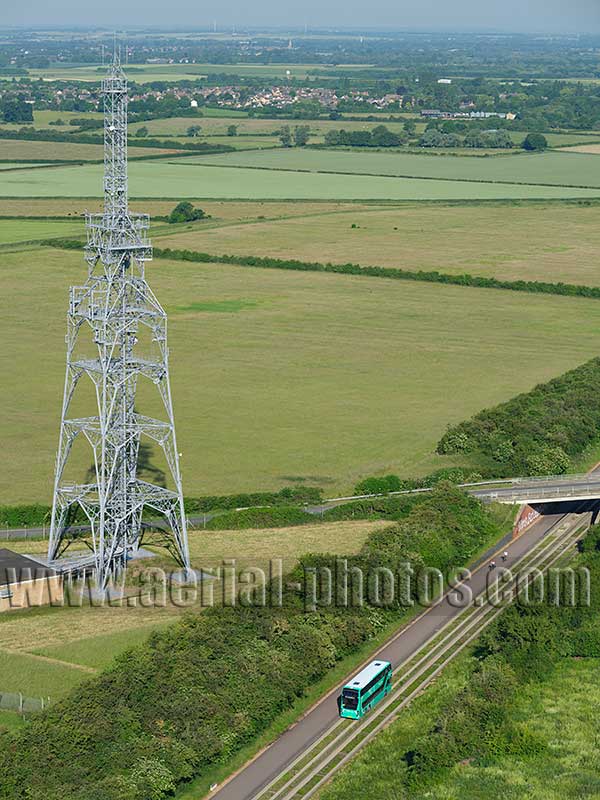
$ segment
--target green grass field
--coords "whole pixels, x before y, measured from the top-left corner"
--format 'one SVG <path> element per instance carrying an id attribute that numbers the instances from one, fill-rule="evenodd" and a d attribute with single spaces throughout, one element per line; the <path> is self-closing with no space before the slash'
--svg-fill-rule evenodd
<path id="1" fill-rule="evenodd" d="M 578 153 L 563 152 L 559 153 L 523 154 L 516 158 L 510 156 L 485 159 L 465 159 L 447 156 L 434 156 L 397 153 L 365 153 L 289 148 L 263 152 L 236 153 L 208 156 L 197 156 L 187 160 L 185 164 L 211 164 L 219 166 L 256 167 L 267 169 L 321 171 L 349 174 L 400 176 L 457 181 L 472 181 L 541 184 L 547 185 L 600 187 L 600 164 L 594 156 Z"/>
<path id="2" fill-rule="evenodd" d="M 58 237 L 66 237 L 83 234 L 83 220 L 75 221 L 15 219 L 14 220 L 0 219 L 0 244 L 15 243 Z"/>
<path id="3" fill-rule="evenodd" d="M 600 695 L 598 684 L 600 665 L 596 658 L 579 661 L 564 661 L 546 682 L 520 689 L 513 717 L 514 721 L 523 722 L 543 740 L 547 749 L 530 757 L 490 758 L 482 763 L 460 763 L 439 781 L 429 784 L 420 791 L 409 792 L 399 784 L 405 768 L 400 756 L 409 751 L 415 738 L 427 731 L 442 706 L 444 697 L 450 697 L 460 689 L 464 680 L 459 673 L 459 665 L 455 665 L 406 711 L 324 790 L 317 795 L 322 800 L 352 800 L 357 797 L 373 800 L 389 796 L 389 786 L 398 787 L 393 800 L 481 800 L 498 796 L 512 800 L 579 800 L 598 797 L 600 793 L 597 746 Z"/>
<path id="4" fill-rule="evenodd" d="M 514 280 L 521 279 L 600 285 L 596 254 L 600 248 L 599 210 L 597 206 L 552 204 L 518 205 L 414 205 L 388 209 L 366 207 L 328 213 L 326 205 L 310 216 L 232 225 L 200 223 L 191 230 L 170 235 L 165 227 L 156 238 L 157 246 L 201 251 L 217 255 L 228 254 L 272 256 L 277 258 L 338 263 L 354 263 L 419 270 L 434 270 L 456 274 L 470 273 Z"/>
<path id="5" fill-rule="evenodd" d="M 362 174 L 330 174 L 268 169 L 262 170 L 201 165 L 197 157 L 186 159 L 134 162 L 130 164 L 130 192 L 132 197 L 181 198 L 344 200 L 463 200 L 550 198 L 584 198 L 600 196 L 600 189 L 564 188 L 560 186 L 543 186 L 409 178 L 381 177 Z M 58 167 L 50 171 L 26 169 L 4 173 L 0 187 L 0 197 L 99 197 L 102 190 L 102 166 L 94 165 Z M 326 159 L 331 158 L 331 167 L 338 170 L 340 162 L 333 160 L 342 158 L 347 166 L 352 162 L 354 170 L 368 172 L 374 164 L 369 159 L 375 159 L 379 154 L 330 153 L 326 151 L 315 151 L 308 156 L 317 155 L 322 168 Z M 273 159 L 282 153 L 288 159 L 288 153 L 278 150 L 230 153 L 231 165 L 246 158 L 254 163 L 262 157 Z M 594 158 L 583 155 L 559 155 L 555 157 L 565 161 Z M 383 156 L 384 160 L 413 158 L 421 162 L 422 156 Z M 470 164 L 474 159 L 449 159 L 458 164 Z M 300 162 L 289 164 L 293 170 L 300 166 L 304 153 L 299 152 Z M 444 158 L 433 158 L 443 166 Z"/>
<path id="6" fill-rule="evenodd" d="M 148 266 L 149 281 L 170 314 L 172 377 L 186 494 L 192 495 L 275 488 L 296 481 L 323 485 L 328 492 L 347 491 L 361 475 L 386 470 L 414 476 L 446 463 L 432 453 L 446 426 L 552 377 L 597 354 L 600 306 L 597 301 L 331 275 L 157 261 Z M 0 478 L 0 503 L 49 501 L 64 372 L 64 334 L 68 287 L 85 279 L 85 265 L 79 253 L 49 250 L 2 253 L 2 373 L 12 377 L 0 386 L 3 414 L 0 435 L 13 459 Z M 234 301 L 238 311 L 194 311 L 194 303 L 220 304 Z M 148 414 L 157 410 L 150 400 L 139 398 Z M 89 467 L 89 452 L 82 450 L 80 467 Z M 39 320 L 45 319 L 44 336 L 40 341 Z"/>

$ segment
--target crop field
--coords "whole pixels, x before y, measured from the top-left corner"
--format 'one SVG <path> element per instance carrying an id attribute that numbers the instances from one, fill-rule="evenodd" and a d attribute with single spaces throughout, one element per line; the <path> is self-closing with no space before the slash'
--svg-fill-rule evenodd
<path id="1" fill-rule="evenodd" d="M 599 207 L 566 204 L 504 205 L 475 205 L 453 206 L 417 204 L 391 209 L 353 208 L 344 212 L 326 213 L 326 206 L 312 216 L 266 221 L 257 220 L 254 224 L 218 226 L 196 225 L 193 230 L 170 235 L 164 227 L 156 240 L 157 246 L 201 251 L 217 255 L 230 254 L 271 256 L 284 259 L 383 266 L 419 270 L 434 270 L 456 274 L 470 273 L 514 280 L 520 279 L 600 285 L 597 254 L 600 249 L 600 227 L 598 223 Z"/>
<path id="2" fill-rule="evenodd" d="M 13 162 L 24 161 L 101 161 L 103 157 L 103 147 L 99 144 L 85 144 L 73 142 L 55 142 L 0 139 L 0 159 Z M 129 148 L 129 156 L 134 157 L 173 153 L 177 149 L 175 144 L 173 149 L 150 148 L 138 148 L 134 146 Z M 43 179 L 51 183 L 52 179 L 47 176 Z"/>
<path id="3" fill-rule="evenodd" d="M 132 197 L 242 199 L 363 200 L 464 200 L 550 198 L 587 198 L 600 196 L 600 188 L 587 189 L 540 185 L 475 182 L 456 180 L 427 180 L 363 174 L 373 168 L 384 168 L 377 162 L 373 162 L 380 154 L 331 153 L 326 151 L 307 152 L 308 157 L 317 156 L 322 169 L 329 158 L 333 169 L 344 167 L 354 169 L 358 174 L 326 174 L 322 172 L 299 171 L 304 152 L 298 154 L 299 162 L 290 164 L 290 171 L 277 169 L 231 168 L 244 159 L 256 164 L 263 157 L 272 162 L 281 154 L 288 159 L 288 153 L 278 150 L 230 153 L 224 166 L 205 166 L 197 157 L 168 160 L 134 162 L 130 164 L 130 192 Z M 50 171 L 26 169 L 4 173 L 0 188 L 0 197 L 99 197 L 102 190 L 102 164 L 91 165 L 58 167 Z M 383 160 L 412 159 L 439 162 L 442 168 L 445 158 L 382 154 Z M 563 161 L 596 158 L 582 155 L 556 155 Z M 477 162 L 476 167 L 486 159 L 448 159 L 455 164 Z M 512 157 L 507 157 L 502 163 L 512 162 Z"/>
<path id="4" fill-rule="evenodd" d="M 132 123 L 129 128 L 131 135 L 141 127 L 147 127 L 150 135 L 184 135 L 190 125 L 197 124 L 201 126 L 203 134 L 211 135 L 226 134 L 228 126 L 235 124 L 238 130 L 238 135 L 255 135 L 259 134 L 273 136 L 286 124 L 292 128 L 298 125 L 308 125 L 312 134 L 324 135 L 328 131 L 343 128 L 347 130 L 372 130 L 379 122 L 371 120 L 347 120 L 343 119 L 335 120 L 310 120 L 266 119 L 247 117 L 238 118 L 222 115 L 217 117 L 201 116 L 197 118 L 179 117 Z M 398 132 L 403 130 L 403 122 L 389 122 L 387 120 L 383 123 L 391 130 Z M 579 138 L 584 141 L 584 136 Z"/>
<path id="5" fill-rule="evenodd" d="M 235 167 L 257 167 L 269 170 L 291 170 L 324 171 L 347 174 L 379 175 L 459 181 L 472 181 L 517 183 L 568 186 L 600 187 L 600 171 L 594 156 L 569 152 L 533 154 L 522 154 L 516 159 L 510 156 L 486 159 L 462 159 L 454 157 L 420 155 L 397 153 L 363 153 L 290 148 L 264 152 L 236 153 L 208 156 L 196 156 L 185 162 Z"/>
<path id="6" fill-rule="evenodd" d="M 168 605 L 164 608 L 116 607 L 51 608 L 5 614 L 0 617 L 0 691 L 22 692 L 28 696 L 43 696 L 58 699 L 79 683 L 110 664 L 119 653 L 145 640 L 152 630 L 169 624 L 186 612 L 186 608 Z M 354 522 L 311 524 L 300 527 L 263 530 L 192 532 L 190 536 L 190 552 L 194 567 L 203 568 L 222 565 L 223 558 L 234 559 L 238 569 L 253 566 L 265 568 L 270 559 L 282 559 L 285 571 L 305 552 L 335 552 L 349 554 L 358 552 L 370 532 L 389 523 L 358 521 Z M 44 550 L 45 542 L 23 542 L 10 545 L 16 550 L 30 552 Z"/>
<path id="7" fill-rule="evenodd" d="M 359 477 L 383 470 L 417 476 L 448 462 L 432 453 L 446 426 L 554 376 L 596 355 L 600 308 L 598 301 L 393 281 L 383 279 L 156 261 L 148 267 L 150 282 L 170 314 L 172 377 L 186 494 L 192 495 L 276 488 L 295 482 L 322 485 L 327 492 L 348 491 Z M 49 501 L 64 373 L 64 336 L 68 286 L 82 281 L 86 271 L 80 253 L 45 250 L 2 253 L 1 371 L 12 376 L 0 386 L 0 401 L 5 412 L 0 425 L 0 437 L 11 458 L 11 467 L 0 474 L 1 503 Z M 148 414 L 156 411 L 149 398 L 139 398 Z M 81 469 L 89 467 L 90 454 L 82 450 Z M 39 333 L 39 319 L 45 319 L 43 340 Z"/>
<path id="8" fill-rule="evenodd" d="M 0 219 L 0 244 L 15 243 L 58 237 L 66 237 L 76 235 L 81 235 L 83 229 L 81 221 L 40 220 L 16 219 L 12 220 Z"/>
<path id="9" fill-rule="evenodd" d="M 569 148 L 569 152 L 574 152 L 587 154 L 592 155 L 600 155 L 600 143 L 591 143 L 587 144 L 581 144 L 575 147 Z"/>
<path id="10" fill-rule="evenodd" d="M 331 65 L 307 64 L 203 64 L 130 64 L 127 70 L 130 83 L 144 83 L 156 81 L 194 80 L 214 74 L 285 78 L 288 69 L 294 78 L 300 78 L 331 69 Z M 105 73 L 105 69 L 101 65 L 75 67 L 53 67 L 42 69 L 30 69 L 28 73 L 32 79 L 57 80 L 73 80 L 98 82 Z M 350 65 L 343 68 L 347 70 L 363 70 L 367 65 Z"/>

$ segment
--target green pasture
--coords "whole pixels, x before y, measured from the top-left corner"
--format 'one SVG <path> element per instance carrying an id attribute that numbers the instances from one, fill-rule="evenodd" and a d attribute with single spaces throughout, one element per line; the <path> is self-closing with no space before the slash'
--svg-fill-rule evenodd
<path id="1" fill-rule="evenodd" d="M 600 187 L 600 163 L 594 156 L 578 153 L 563 152 L 559 153 L 523 154 L 516 158 L 510 157 L 467 160 L 455 157 L 397 153 L 365 153 L 316 150 L 304 148 L 289 148 L 275 151 L 263 152 L 236 153 L 193 157 L 186 163 L 210 164 L 218 166 L 241 167 L 257 167 L 267 170 L 299 170 L 364 175 L 406 176 L 413 178 L 442 179 L 452 181 L 472 181 L 569 186 Z"/>
<path id="2" fill-rule="evenodd" d="M 360 477 L 380 471 L 416 476 L 448 463 L 432 453 L 446 427 L 597 355 L 600 326 L 600 305 L 598 301 L 393 281 L 384 279 L 161 261 L 148 265 L 149 280 L 170 315 L 170 344 L 173 391 L 186 494 L 193 495 L 276 488 L 292 483 L 321 484 L 327 492 L 348 491 Z M 11 457 L 10 468 L 0 474 L 1 503 L 47 501 L 50 497 L 64 374 L 64 341 L 68 286 L 83 282 L 86 272 L 82 254 L 45 249 L 1 253 L 2 286 L 0 322 L 2 374 L 11 377 L 0 384 L 0 436 Z M 152 414 L 160 412 L 154 386 L 140 386 L 140 411 Z M 83 474 L 92 461 L 82 442 L 80 451 L 74 451 L 74 463 Z M 90 411 L 85 385 L 72 413 L 82 416 Z M 222 304 L 230 310 L 194 310 L 194 304 Z M 44 319 L 44 334 L 41 340 L 39 320 Z M 159 452 L 151 455 L 160 467 Z"/>
<path id="3" fill-rule="evenodd" d="M 59 220 L 4 219 L 0 219 L 0 244 L 17 243 L 57 237 L 65 237 L 77 235 L 82 235 L 84 230 L 83 221 Z"/>
<path id="4" fill-rule="evenodd" d="M 67 664 L 63 664 L 35 658 L 27 653 L 0 651 L 0 692 L 20 692 L 29 697 L 45 697 L 58 698 L 66 694 L 90 674 Z"/>
<path id="5" fill-rule="evenodd" d="M 323 170 L 327 163 L 332 170 L 345 168 L 361 173 L 384 168 L 377 154 L 332 153 L 327 151 L 286 152 L 276 150 L 232 153 L 216 166 L 208 166 L 213 160 L 203 161 L 197 157 L 168 160 L 134 162 L 129 165 L 131 197 L 182 198 L 345 200 L 459 200 L 553 198 L 584 198 L 600 196 L 600 181 L 598 189 L 587 189 L 462 181 L 457 179 L 436 181 L 364 174 L 327 174 L 323 172 L 295 171 L 315 157 Z M 26 169 L 4 173 L 0 188 L 0 197 L 100 197 L 102 190 L 102 165 L 90 165 L 58 167 L 50 171 Z M 442 173 L 445 159 L 382 154 L 381 158 L 391 167 L 389 159 L 439 160 Z M 594 158 L 590 156 L 559 155 L 555 157 L 565 161 Z M 243 168 L 241 163 L 245 160 L 251 165 L 272 165 L 262 170 Z M 471 166 L 472 159 L 451 159 L 453 164 Z M 455 165 L 455 176 L 460 172 Z M 282 170 L 273 167 L 279 163 Z M 503 163 L 513 162 L 502 158 Z"/>
<path id="6" fill-rule="evenodd" d="M 533 280 L 600 285 L 597 254 L 600 250 L 599 206 L 593 205 L 537 203 L 533 204 L 451 205 L 412 204 L 393 208 L 352 208 L 344 210 L 323 207 L 306 216 L 247 221 L 236 224 L 213 222 L 197 224 L 188 230 L 173 232 L 164 227 L 156 238 L 157 246 L 206 252 L 217 255 L 230 254 L 271 256 L 276 258 L 337 263 L 350 263 L 459 274 L 469 273 L 513 280 Z"/>

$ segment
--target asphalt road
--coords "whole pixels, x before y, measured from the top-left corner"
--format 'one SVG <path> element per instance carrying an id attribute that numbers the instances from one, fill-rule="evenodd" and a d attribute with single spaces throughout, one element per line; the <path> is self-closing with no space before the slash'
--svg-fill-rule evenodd
<path id="1" fill-rule="evenodd" d="M 245 767 L 220 788 L 211 793 L 211 797 L 220 800 L 252 800 L 258 792 L 275 778 L 329 728 L 338 720 L 337 700 L 346 679 L 319 702 L 303 717 Z M 464 609 L 452 604 L 447 593 L 438 604 L 419 615 L 377 652 L 376 657 L 391 662 L 394 667 L 408 659 L 444 625 Z M 538 544 L 553 526 L 562 519 L 562 514 L 543 517 L 518 539 L 500 546 L 510 554 L 503 566 L 510 567 Z M 475 597 L 485 589 L 489 573 L 487 563 L 498 550 L 498 544 L 480 561 L 480 566 L 475 569 L 470 580 L 465 582 Z"/>

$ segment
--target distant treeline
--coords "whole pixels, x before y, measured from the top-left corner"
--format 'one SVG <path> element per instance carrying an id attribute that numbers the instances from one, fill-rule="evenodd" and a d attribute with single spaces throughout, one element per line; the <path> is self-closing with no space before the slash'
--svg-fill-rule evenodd
<path id="1" fill-rule="evenodd" d="M 489 410 L 482 411 L 469 420 L 450 428 L 438 443 L 437 452 L 441 454 L 470 454 L 475 465 L 494 472 L 498 477 L 531 474 L 559 474 L 567 471 L 573 458 L 579 455 L 597 438 L 600 427 L 600 358 L 596 358 L 577 368 Z"/>

